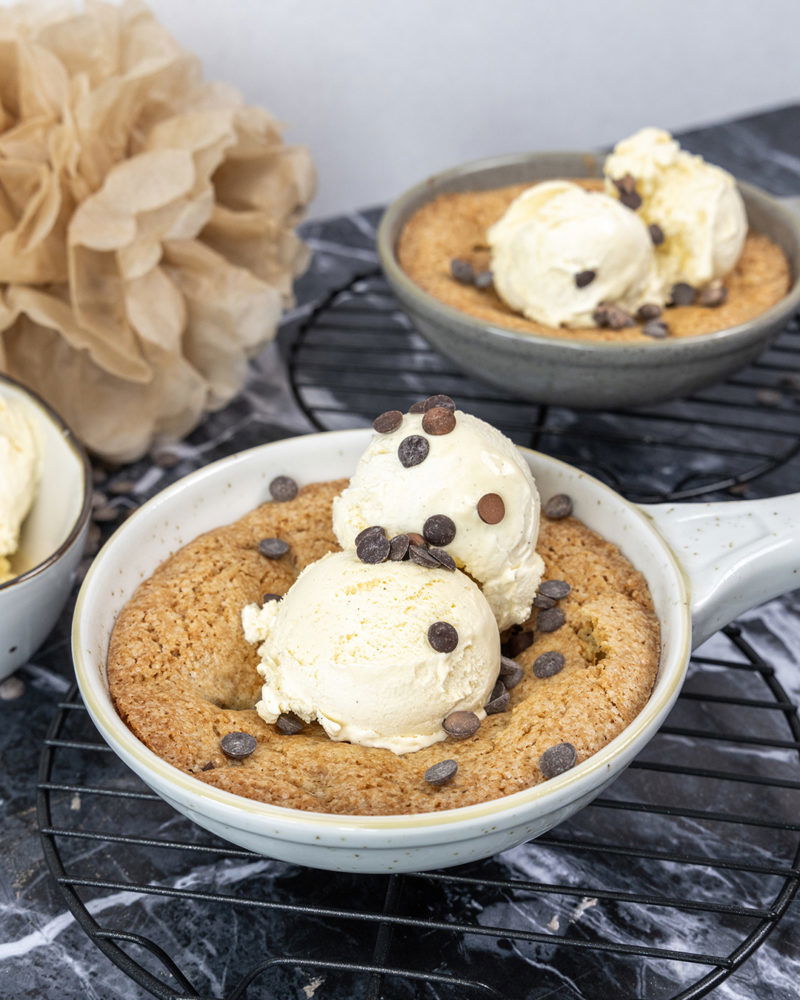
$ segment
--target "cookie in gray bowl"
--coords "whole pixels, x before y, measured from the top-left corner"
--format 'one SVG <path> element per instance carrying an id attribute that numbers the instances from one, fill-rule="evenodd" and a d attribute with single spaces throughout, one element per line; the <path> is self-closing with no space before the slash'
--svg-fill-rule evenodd
<path id="1" fill-rule="evenodd" d="M 443 195 L 459 192 L 489 191 L 515 185 L 531 185 L 548 179 L 602 178 L 602 157 L 586 152 L 547 152 L 514 155 L 472 162 L 435 175 L 399 197 L 385 212 L 378 233 L 378 249 L 388 282 L 422 335 L 464 370 L 515 395 L 536 402 L 591 408 L 639 405 L 684 396 L 701 387 L 718 381 L 754 360 L 800 306 L 800 210 L 788 200 L 777 199 L 750 184 L 739 183 L 751 231 L 766 235 L 784 254 L 790 269 L 789 290 L 779 301 L 745 322 L 709 333 L 658 340 L 640 338 L 619 342 L 583 337 L 579 331 L 519 332 L 499 314 L 497 323 L 440 301 L 414 281 L 398 261 L 398 243 L 405 226 L 419 209 Z"/>

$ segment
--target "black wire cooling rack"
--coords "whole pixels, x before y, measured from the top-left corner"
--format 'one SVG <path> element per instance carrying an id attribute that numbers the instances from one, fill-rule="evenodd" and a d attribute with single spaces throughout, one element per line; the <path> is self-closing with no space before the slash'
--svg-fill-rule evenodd
<path id="1" fill-rule="evenodd" d="M 38 811 L 46 860 L 78 922 L 108 957 L 159 1000 L 312 997 L 328 1000 L 418 998 L 592 998 L 606 994 L 622 1000 L 700 997 L 727 977 L 760 945 L 786 911 L 800 883 L 800 727 L 792 704 L 767 663 L 730 627 L 726 655 L 693 658 L 689 680 L 674 712 L 648 749 L 603 797 L 548 835 L 491 860 L 443 872 L 383 877 L 350 876 L 304 870 L 229 846 L 178 816 L 145 786 L 100 742 L 75 689 L 58 708 L 41 756 Z"/>
<path id="2" fill-rule="evenodd" d="M 442 872 L 384 877 L 322 873 L 260 857 L 217 840 L 177 814 L 149 790 L 101 743 L 75 690 L 59 706 L 41 756 L 38 809 L 45 858 L 75 918 L 103 952 L 145 990 L 162 1000 L 284 1000 L 400 1000 L 502 997 L 506 1000 L 591 1000 L 606 994 L 618 1000 L 687 1000 L 707 994 L 752 955 L 785 913 L 800 883 L 800 727 L 795 709 L 772 669 L 733 626 L 714 640 L 713 655 L 695 655 L 679 702 L 655 739 L 605 795 L 545 837 L 483 862 Z M 369 274 L 332 293 L 293 334 L 289 348 L 290 380 L 299 403 L 318 428 L 352 427 L 391 405 L 402 409 L 418 397 L 443 390 L 523 444 L 532 445 L 589 470 L 635 500 L 770 494 L 796 488 L 800 478 L 800 328 L 793 322 L 756 364 L 727 382 L 680 401 L 624 412 L 585 412 L 521 403 L 462 375 L 414 332 L 378 274 Z"/>
<path id="3" fill-rule="evenodd" d="M 628 410 L 584 411 L 525 403 L 458 371 L 457 366 L 434 350 L 412 326 L 379 271 L 371 271 L 332 291 L 318 306 L 293 339 L 288 352 L 291 382 L 298 403 L 317 429 L 337 429 L 370 422 L 376 414 L 390 407 L 405 410 L 410 403 L 435 392 L 448 393 L 464 408 L 500 428 L 515 441 L 582 467 L 634 501 L 645 502 L 711 498 L 730 490 L 741 495 L 757 479 L 762 493 L 770 494 L 769 473 L 786 468 L 800 453 L 800 328 L 796 317 L 755 364 L 729 379 L 680 400 Z M 795 470 L 795 490 L 800 486 L 800 464 Z"/>

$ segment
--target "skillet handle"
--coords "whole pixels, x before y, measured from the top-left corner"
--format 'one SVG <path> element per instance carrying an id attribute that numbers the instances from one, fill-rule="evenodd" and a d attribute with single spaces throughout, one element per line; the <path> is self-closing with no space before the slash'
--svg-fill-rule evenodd
<path id="1" fill-rule="evenodd" d="M 687 576 L 690 587 L 693 625 L 692 644 L 694 648 L 741 613 L 767 600 L 800 586 L 800 493 L 768 499 L 733 502 L 646 505 L 641 508 L 652 520 L 670 545 Z"/>

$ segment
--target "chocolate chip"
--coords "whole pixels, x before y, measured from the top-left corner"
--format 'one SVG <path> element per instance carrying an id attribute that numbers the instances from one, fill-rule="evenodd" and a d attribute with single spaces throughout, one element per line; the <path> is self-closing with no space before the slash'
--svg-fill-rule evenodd
<path id="1" fill-rule="evenodd" d="M 369 564 L 378 564 L 388 560 L 390 553 L 390 543 L 381 529 L 381 534 L 373 531 L 363 537 L 360 542 L 356 545 L 356 556 L 363 562 Z"/>
<path id="2" fill-rule="evenodd" d="M 524 675 L 524 671 L 513 659 L 503 656 L 501 658 L 500 677 L 504 686 L 510 690 L 517 686 L 522 680 Z"/>
<path id="3" fill-rule="evenodd" d="M 536 677 L 542 679 L 548 678 L 557 674 L 565 667 L 565 658 L 560 652 L 554 651 L 548 651 L 539 655 L 533 663 L 533 672 Z"/>
<path id="4" fill-rule="evenodd" d="M 397 410 L 389 410 L 379 415 L 373 422 L 373 427 L 378 433 L 387 434 L 392 432 L 400 426 L 403 420 L 403 415 L 401 411 Z"/>
<path id="5" fill-rule="evenodd" d="M 672 286 L 670 293 L 670 305 L 677 306 L 688 306 L 694 303 L 696 296 L 696 292 L 693 286 L 685 282 L 678 282 Z"/>
<path id="6" fill-rule="evenodd" d="M 642 200 L 638 193 L 634 192 L 630 194 L 625 193 L 621 194 L 619 199 L 622 204 L 632 210 L 635 211 L 642 205 Z"/>
<path id="7" fill-rule="evenodd" d="M 442 568 L 449 572 L 453 572 L 457 569 L 455 562 L 448 552 L 436 547 L 432 547 L 427 550 L 428 555 L 434 558 Z"/>
<path id="8" fill-rule="evenodd" d="M 596 272 L 593 270 L 585 270 L 575 274 L 574 278 L 575 284 L 577 288 L 584 288 L 593 282 L 596 276 Z"/>
<path id="9" fill-rule="evenodd" d="M 556 600 L 541 594 L 535 596 L 532 603 L 535 608 L 546 610 L 556 606 Z"/>
<path id="10" fill-rule="evenodd" d="M 619 178 L 611 180 L 619 193 L 633 193 L 636 189 L 635 184 L 635 180 L 632 174 L 628 173 Z"/>
<path id="11" fill-rule="evenodd" d="M 473 265 L 468 259 L 462 258 L 453 258 L 450 263 L 450 268 L 451 276 L 460 283 L 465 284 L 473 284 L 475 276 Z"/>
<path id="12" fill-rule="evenodd" d="M 280 713 L 277 719 L 275 725 L 279 732 L 285 735 L 294 735 L 302 731 L 305 727 L 305 722 L 294 713 Z"/>
<path id="13" fill-rule="evenodd" d="M 608 303 L 601 303 L 593 313 L 592 318 L 598 327 L 618 330 L 631 327 L 636 325 L 635 321 L 632 316 L 625 311 L 621 307 Z"/>
<path id="14" fill-rule="evenodd" d="M 551 497 L 545 504 L 543 508 L 543 512 L 545 516 L 552 520 L 559 520 L 567 517 L 571 515 L 573 511 L 573 503 L 571 497 L 566 494 L 558 494 Z"/>
<path id="15" fill-rule="evenodd" d="M 457 631 L 450 623 L 442 621 L 437 621 L 430 626 L 427 633 L 428 640 L 433 649 L 438 652 L 448 653 L 454 650 L 458 644 L 458 635 Z"/>
<path id="16" fill-rule="evenodd" d="M 510 694 L 504 684 L 498 682 L 489 700 L 484 707 L 487 715 L 499 714 L 506 711 L 510 703 Z"/>
<path id="17" fill-rule="evenodd" d="M 200 768 L 201 771 L 204 772 L 210 771 L 216 767 L 215 763 L 213 761 L 209 761 Z"/>
<path id="18" fill-rule="evenodd" d="M 393 537 L 390 541 L 390 548 L 389 559 L 392 561 L 402 561 L 408 554 L 410 540 L 408 534 L 400 534 Z"/>
<path id="19" fill-rule="evenodd" d="M 521 631 L 510 636 L 508 640 L 502 644 L 501 649 L 504 656 L 514 658 L 531 646 L 534 640 L 533 634 L 527 631 Z"/>
<path id="20" fill-rule="evenodd" d="M 654 223 L 648 226 L 648 229 L 652 243 L 656 246 L 662 245 L 665 239 L 665 235 L 661 227 L 658 224 Z"/>
<path id="21" fill-rule="evenodd" d="M 449 759 L 437 763 L 428 768 L 424 773 L 424 780 L 428 783 L 435 786 L 440 786 L 446 784 L 454 777 L 458 769 L 458 765 L 455 760 Z"/>
<path id="22" fill-rule="evenodd" d="M 699 305 L 710 308 L 715 308 L 721 306 L 727 299 L 728 291 L 720 279 L 716 279 L 703 288 L 700 292 L 697 300 Z"/>
<path id="23" fill-rule="evenodd" d="M 264 604 L 274 601 L 279 601 L 282 599 L 282 595 L 275 593 L 263 593 L 261 603 Z"/>
<path id="24" fill-rule="evenodd" d="M 478 730 L 480 726 L 480 721 L 475 713 L 468 711 L 455 711 L 445 718 L 442 725 L 446 733 L 453 738 L 459 740 L 468 738 L 474 735 Z"/>
<path id="25" fill-rule="evenodd" d="M 456 425 L 456 419 L 453 411 L 444 407 L 435 407 L 426 411 L 422 419 L 422 428 L 426 433 L 436 436 L 448 434 L 453 431 Z"/>
<path id="26" fill-rule="evenodd" d="M 249 733 L 236 731 L 228 733 L 220 739 L 220 746 L 226 757 L 236 760 L 241 760 L 251 755 L 255 750 L 257 746 L 257 740 Z"/>
<path id="27" fill-rule="evenodd" d="M 435 408 L 443 408 L 455 411 L 456 405 L 454 401 L 449 395 L 443 394 L 436 394 L 427 398 L 423 403 L 425 411 Z"/>
<path id="28" fill-rule="evenodd" d="M 476 273 L 474 279 L 474 283 L 475 287 L 481 290 L 485 290 L 493 285 L 493 274 L 491 270 L 483 270 Z"/>
<path id="29" fill-rule="evenodd" d="M 425 412 L 425 400 L 421 400 L 416 402 L 410 406 L 408 412 L 411 414 L 419 414 Z"/>
<path id="30" fill-rule="evenodd" d="M 566 617 L 562 609 L 556 607 L 551 609 L 543 610 L 538 614 L 536 626 L 538 631 L 543 632 L 552 632 L 562 627 L 566 619 Z"/>
<path id="31" fill-rule="evenodd" d="M 369 536 L 374 534 L 382 536 L 385 536 L 385 531 L 383 527 L 377 525 L 373 525 L 366 528 L 361 531 L 355 536 L 354 543 L 356 547 L 365 539 Z"/>
<path id="32" fill-rule="evenodd" d="M 258 545 L 258 549 L 261 554 L 267 558 L 272 559 L 278 559 L 287 553 L 290 547 L 288 543 L 278 538 L 265 538 L 260 541 Z"/>
<path id="33" fill-rule="evenodd" d="M 456 534 L 456 527 L 453 521 L 446 515 L 439 514 L 429 517 L 425 522 L 423 528 L 423 536 L 428 543 L 438 546 L 443 546 L 452 542 Z"/>
<path id="34" fill-rule="evenodd" d="M 571 589 L 570 584 L 562 580 L 553 579 L 544 581 L 538 586 L 538 593 L 557 600 L 563 599 L 570 593 Z"/>
<path id="35" fill-rule="evenodd" d="M 619 199 L 622 204 L 633 210 L 638 209 L 642 203 L 642 199 L 636 191 L 635 185 L 635 181 L 632 175 L 628 173 L 619 179 L 614 179 L 613 182 L 619 194 Z"/>
<path id="36" fill-rule="evenodd" d="M 505 513 L 505 505 L 501 496 L 495 493 L 487 493 L 481 497 L 477 504 L 477 511 L 482 521 L 488 524 L 496 524 L 503 520 Z"/>
<path id="37" fill-rule="evenodd" d="M 441 565 L 435 556 L 431 555 L 427 547 L 410 544 L 408 551 L 408 556 L 411 561 L 426 568 L 440 568 Z"/>
<path id="38" fill-rule="evenodd" d="M 398 448 L 398 457 L 402 465 L 407 468 L 415 466 L 424 461 L 428 454 L 429 450 L 429 443 L 427 439 L 419 435 L 410 435 L 402 440 Z"/>
<path id="39" fill-rule="evenodd" d="M 643 323 L 654 319 L 658 319 L 662 314 L 662 310 L 660 306 L 654 303 L 645 303 L 637 309 L 636 319 Z"/>
<path id="40" fill-rule="evenodd" d="M 539 759 L 538 765 L 545 779 L 550 779 L 574 767 L 577 762 L 577 752 L 574 746 L 568 742 L 562 742 L 547 749 Z"/>
<path id="41" fill-rule="evenodd" d="M 295 480 L 285 475 L 281 475 L 273 479 L 269 485 L 269 491 L 274 501 L 283 502 L 290 501 L 296 497 L 298 492 L 298 486 Z"/>
<path id="42" fill-rule="evenodd" d="M 410 544 L 425 548 L 426 544 L 425 540 L 422 535 L 415 532 L 407 532 Z"/>
<path id="43" fill-rule="evenodd" d="M 659 319 L 649 321 L 649 322 L 643 325 L 642 330 L 643 334 L 654 339 L 664 339 L 670 335 L 670 328 L 667 323 Z"/>

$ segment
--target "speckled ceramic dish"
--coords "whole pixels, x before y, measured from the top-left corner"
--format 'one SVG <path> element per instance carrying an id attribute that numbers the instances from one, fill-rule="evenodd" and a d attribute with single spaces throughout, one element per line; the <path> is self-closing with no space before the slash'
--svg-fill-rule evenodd
<path id="1" fill-rule="evenodd" d="M 0 586 L 0 679 L 29 659 L 53 627 L 69 595 L 83 550 L 90 519 L 92 489 L 90 465 L 81 445 L 58 415 L 34 393 L 10 378 L 0 375 L 0 395 L 21 403 L 37 429 L 42 452 L 42 475 L 33 506 L 23 525 L 19 551 L 13 559 L 19 575 Z"/>
<path id="2" fill-rule="evenodd" d="M 80 592 L 73 622 L 73 654 L 77 678 L 87 708 L 106 743 L 162 798 L 201 826 L 242 847 L 287 861 L 330 870 L 377 873 L 446 867 L 485 857 L 540 835 L 587 804 L 617 776 L 655 734 L 678 695 L 691 648 L 742 610 L 797 584 L 800 537 L 800 496 L 751 502 L 636 507 L 593 478 L 568 465 L 535 452 L 524 451 L 543 497 L 565 491 L 573 496 L 576 516 L 618 546 L 647 579 L 661 624 L 662 652 L 657 681 L 646 707 L 626 729 L 599 752 L 556 778 L 497 800 L 437 813 L 387 816 L 345 816 L 294 810 L 258 802 L 217 789 L 172 767 L 142 744 L 119 718 L 108 691 L 105 668 L 110 635 L 118 613 L 139 585 L 167 556 L 199 534 L 238 518 L 265 500 L 269 481 L 278 474 L 291 474 L 301 485 L 312 480 L 331 480 L 351 475 L 370 437 L 370 431 L 354 430 L 298 437 L 263 446 L 221 460 L 181 480 L 152 499 L 122 525 L 97 556 Z"/>
<path id="3" fill-rule="evenodd" d="M 800 306 L 800 208 L 793 199 L 776 199 L 752 185 L 739 183 L 751 228 L 766 234 L 783 249 L 791 265 L 792 285 L 783 300 L 754 319 L 732 328 L 692 337 L 619 344 L 516 332 L 484 321 L 442 303 L 419 287 L 401 268 L 396 256 L 396 243 L 406 222 L 422 205 L 444 193 L 488 189 L 555 178 L 602 177 L 602 158 L 593 153 L 547 152 L 507 156 L 468 163 L 433 176 L 400 196 L 385 212 L 378 233 L 378 249 L 387 280 L 420 332 L 437 348 L 466 371 L 524 399 L 581 408 L 628 406 L 678 397 L 722 379 L 753 360 Z"/>

